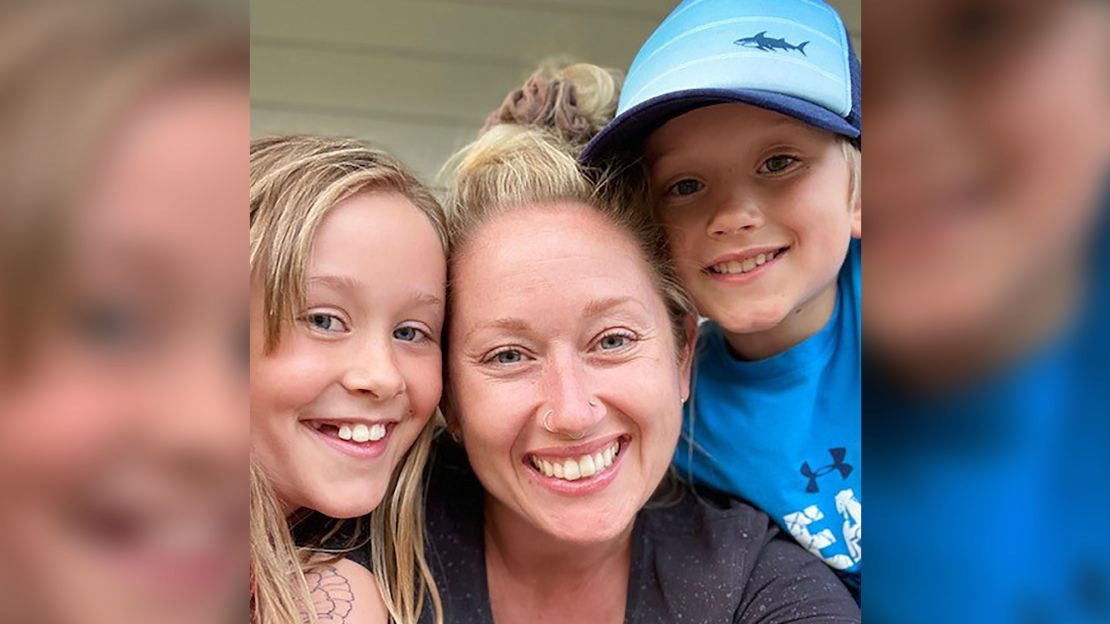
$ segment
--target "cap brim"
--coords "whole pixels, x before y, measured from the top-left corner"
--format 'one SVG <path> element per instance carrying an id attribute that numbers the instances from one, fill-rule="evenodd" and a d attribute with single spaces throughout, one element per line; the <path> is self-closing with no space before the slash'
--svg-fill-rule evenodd
<path id="1" fill-rule="evenodd" d="M 768 91 L 728 89 L 696 89 L 667 93 L 643 102 L 619 115 L 591 139 L 578 158 L 581 163 L 596 162 L 617 154 L 638 153 L 643 141 L 648 135 L 671 119 L 701 107 L 724 103 L 739 102 L 759 107 L 793 117 L 813 126 L 854 139 L 860 138 L 860 131 L 843 118 L 821 106 L 798 98 Z"/>

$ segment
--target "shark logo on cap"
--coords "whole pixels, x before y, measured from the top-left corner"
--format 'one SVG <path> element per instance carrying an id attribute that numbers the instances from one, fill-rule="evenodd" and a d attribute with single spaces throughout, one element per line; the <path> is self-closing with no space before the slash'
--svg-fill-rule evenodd
<path id="1" fill-rule="evenodd" d="M 771 52 L 778 50 L 788 51 L 795 50 L 807 57 L 804 49 L 811 41 L 805 41 L 797 45 L 790 44 L 783 38 L 771 38 L 766 36 L 767 31 L 763 31 L 753 36 L 739 39 L 733 43 L 745 47 L 757 48 L 764 51 Z"/>

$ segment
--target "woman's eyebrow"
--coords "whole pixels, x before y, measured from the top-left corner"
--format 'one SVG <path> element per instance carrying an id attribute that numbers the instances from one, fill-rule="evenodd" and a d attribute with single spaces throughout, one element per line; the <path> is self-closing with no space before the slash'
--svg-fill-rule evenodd
<path id="1" fill-rule="evenodd" d="M 584 317 L 590 317 L 599 316 L 616 308 L 631 304 L 643 311 L 647 312 L 646 306 L 636 298 L 628 296 L 623 297 L 610 297 L 592 300 L 585 305 L 582 313 Z"/>
<path id="2" fill-rule="evenodd" d="M 531 327 L 525 320 L 511 317 L 503 317 L 477 325 L 467 332 L 464 337 L 464 341 L 469 339 L 476 333 L 486 330 L 494 329 L 520 333 L 527 332 Z"/>

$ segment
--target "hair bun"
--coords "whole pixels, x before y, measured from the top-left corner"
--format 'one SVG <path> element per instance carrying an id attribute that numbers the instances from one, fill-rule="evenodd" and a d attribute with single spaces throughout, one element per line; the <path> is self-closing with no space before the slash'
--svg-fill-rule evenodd
<path id="1" fill-rule="evenodd" d="M 509 124 L 539 127 L 555 131 L 572 144 L 585 144 L 610 120 L 615 112 L 620 82 L 614 72 L 590 64 L 573 64 L 554 71 L 542 67 L 531 75 L 522 87 L 511 92 L 506 96 L 500 107 L 488 116 L 480 132 L 481 135 L 496 125 Z"/>

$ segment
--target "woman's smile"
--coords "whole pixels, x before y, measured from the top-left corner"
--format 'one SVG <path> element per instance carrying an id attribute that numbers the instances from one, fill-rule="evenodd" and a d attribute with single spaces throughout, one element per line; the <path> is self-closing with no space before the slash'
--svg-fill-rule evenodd
<path id="1" fill-rule="evenodd" d="M 559 494 L 570 495 L 582 495 L 595 493 L 606 488 L 615 480 L 632 436 L 622 434 L 603 437 L 590 442 L 569 447 L 542 449 L 524 454 L 524 469 L 529 473 L 529 478 L 543 487 Z"/>

